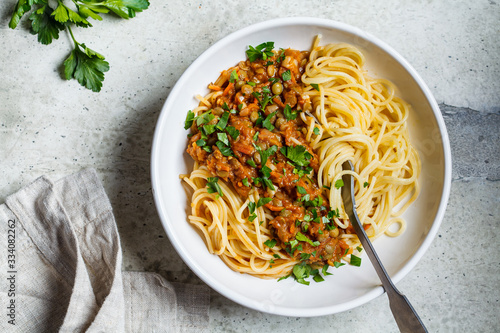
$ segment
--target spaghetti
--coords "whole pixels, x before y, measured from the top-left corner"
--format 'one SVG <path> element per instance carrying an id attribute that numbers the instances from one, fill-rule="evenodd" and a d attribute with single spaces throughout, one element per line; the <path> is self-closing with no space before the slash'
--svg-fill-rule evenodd
<path id="1" fill-rule="evenodd" d="M 339 267 L 342 259 L 348 261 L 360 251 L 358 239 L 343 209 L 341 195 L 341 176 L 349 172 L 356 178 L 355 195 L 358 215 L 369 237 L 373 239 L 383 234 L 396 237 L 405 230 L 405 222 L 400 216 L 416 198 L 419 191 L 417 180 L 421 168 L 417 153 L 410 143 L 406 123 L 410 107 L 395 95 L 395 86 L 387 80 L 370 78 L 363 68 L 365 56 L 354 47 L 346 44 L 329 44 L 321 47 L 317 36 L 310 52 L 287 49 L 274 52 L 272 43 L 264 43 L 247 51 L 248 59 L 223 72 L 217 80 L 209 85 L 210 92 L 205 96 L 198 96 L 199 106 L 188 113 L 185 127 L 192 129 L 187 151 L 195 161 L 193 172 L 180 176 L 192 189 L 190 222 L 201 232 L 210 252 L 219 256 L 231 269 L 263 278 L 278 278 L 292 274 L 300 282 L 308 284 L 303 278 L 311 274 L 320 280 L 318 268 L 323 267 L 323 274 L 329 266 Z M 342 171 L 342 163 L 348 159 L 353 162 L 356 171 Z M 397 231 L 388 229 L 394 224 L 400 225 Z"/>

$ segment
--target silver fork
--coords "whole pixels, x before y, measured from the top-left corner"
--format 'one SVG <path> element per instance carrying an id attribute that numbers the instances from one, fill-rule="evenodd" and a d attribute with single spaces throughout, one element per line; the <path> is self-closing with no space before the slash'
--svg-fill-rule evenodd
<path id="1" fill-rule="evenodd" d="M 388 296 L 391 310 L 398 326 L 400 331 L 404 333 L 411 333 L 428 332 L 418 315 L 406 297 L 397 290 L 383 266 L 363 228 L 360 222 L 355 209 L 354 186 L 353 175 L 344 174 L 342 177 L 344 184 L 341 190 L 345 211 L 359 239 L 377 273 Z M 342 164 L 343 170 L 354 171 L 351 161 L 347 161 Z"/>

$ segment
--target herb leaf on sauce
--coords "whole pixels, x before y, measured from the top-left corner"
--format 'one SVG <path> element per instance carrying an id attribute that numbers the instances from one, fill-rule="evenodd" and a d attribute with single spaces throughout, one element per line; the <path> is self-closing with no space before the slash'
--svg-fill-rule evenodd
<path id="1" fill-rule="evenodd" d="M 289 146 L 288 147 L 284 146 L 280 149 L 281 153 L 297 165 L 300 166 L 304 167 L 308 165 L 309 161 L 312 157 L 312 155 L 307 151 L 306 147 L 305 147 L 301 145 L 298 145 L 293 147 Z"/>
<path id="2" fill-rule="evenodd" d="M 216 199 L 217 198 L 218 200 L 218 198 L 223 196 L 223 193 L 218 183 L 219 178 L 217 177 L 208 177 L 207 180 L 207 192 L 210 193 L 217 193 Z"/>
<path id="3" fill-rule="evenodd" d="M 286 119 L 288 120 L 292 120 L 296 119 L 297 115 L 297 112 L 292 110 L 289 104 L 286 104 L 286 105 L 283 111 L 284 114 Z"/>
<path id="4" fill-rule="evenodd" d="M 273 51 L 274 47 L 274 42 L 264 42 L 255 47 L 251 46 L 249 46 L 249 48 L 246 52 L 249 61 L 253 62 L 259 59 L 265 60 L 274 55 Z"/>

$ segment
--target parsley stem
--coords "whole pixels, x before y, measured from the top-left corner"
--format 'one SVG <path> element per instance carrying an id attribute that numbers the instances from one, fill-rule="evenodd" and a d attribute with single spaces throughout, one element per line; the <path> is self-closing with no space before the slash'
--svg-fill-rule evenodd
<path id="1" fill-rule="evenodd" d="M 67 27 L 73 41 L 75 45 L 75 48 L 78 48 L 79 44 L 80 45 L 76 40 L 72 32 L 72 30 L 70 26 L 68 25 Z"/>

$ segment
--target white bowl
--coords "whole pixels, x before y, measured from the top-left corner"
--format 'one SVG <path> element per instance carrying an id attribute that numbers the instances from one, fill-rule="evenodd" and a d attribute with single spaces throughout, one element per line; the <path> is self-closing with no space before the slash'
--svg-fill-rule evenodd
<path id="1" fill-rule="evenodd" d="M 436 234 L 444 214 L 449 194 L 451 179 L 451 154 L 444 122 L 437 104 L 428 88 L 413 68 L 397 52 L 380 40 L 354 27 L 328 20 L 313 18 L 287 18 L 273 20 L 253 25 L 236 32 L 220 40 L 203 53 L 185 72 L 172 90 L 163 108 L 156 127 L 152 151 L 151 172 L 154 197 L 159 215 L 170 241 L 184 261 L 205 283 L 224 296 L 242 305 L 260 311 L 280 315 L 305 317 L 331 314 L 348 310 L 367 302 L 384 293 L 378 278 L 366 255 L 362 267 L 344 266 L 337 269 L 329 268 L 335 275 L 326 277 L 325 281 L 306 286 L 289 279 L 278 282 L 274 280 L 265 280 L 232 271 L 216 256 L 209 253 L 202 238 L 186 219 L 190 208 L 188 195 L 178 175 L 188 173 L 192 166 L 192 158 L 185 153 L 188 132 L 183 128 L 187 111 L 197 106 L 196 94 L 204 95 L 207 91 L 207 84 L 216 80 L 221 71 L 245 59 L 245 51 L 249 45 L 255 46 L 263 42 L 274 41 L 276 47 L 291 48 L 302 50 L 309 50 L 317 33 L 323 35 L 322 44 L 330 42 L 347 42 L 359 47 L 366 57 L 366 65 L 371 76 L 382 77 L 393 81 L 398 88 L 398 95 L 412 105 L 413 111 L 409 120 L 409 128 L 412 142 L 419 152 L 422 160 L 422 173 L 420 179 L 422 191 L 418 199 L 404 214 L 407 221 L 407 229 L 404 234 L 396 238 L 382 237 L 375 241 L 374 245 L 386 269 L 395 282 L 401 280 L 416 264 L 426 251 Z"/>

